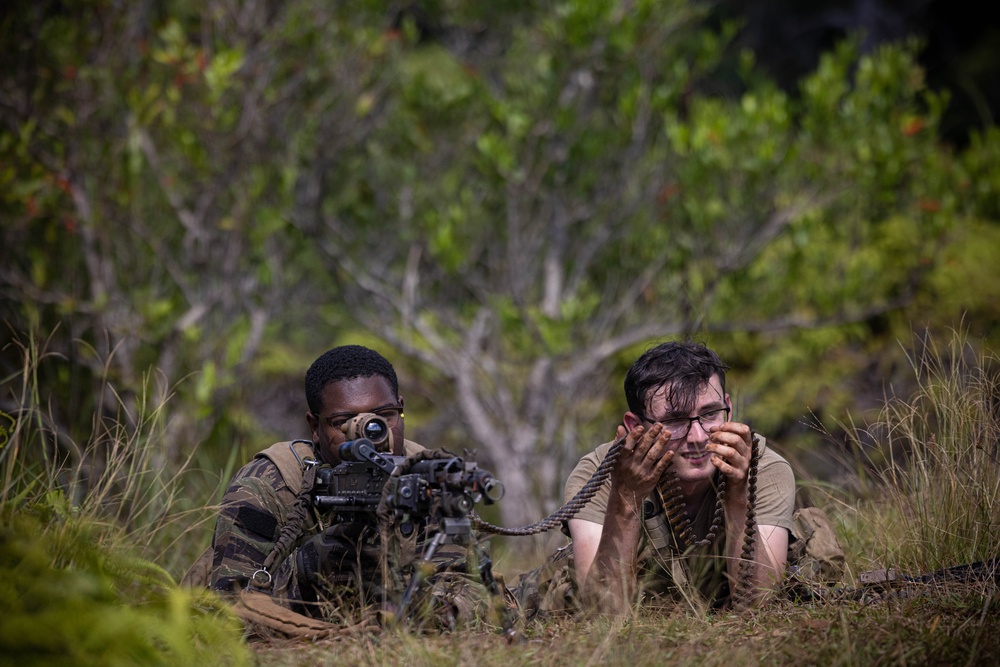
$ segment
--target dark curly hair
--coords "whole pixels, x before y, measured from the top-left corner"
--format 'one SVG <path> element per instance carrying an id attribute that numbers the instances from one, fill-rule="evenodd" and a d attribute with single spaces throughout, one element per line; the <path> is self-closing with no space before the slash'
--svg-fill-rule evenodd
<path id="1" fill-rule="evenodd" d="M 718 375 L 723 393 L 725 393 L 725 380 L 728 367 L 715 352 L 707 348 L 704 344 L 687 341 L 662 343 L 647 351 L 634 363 L 625 376 L 624 391 L 630 411 L 644 417 L 650 393 L 669 383 L 669 393 L 666 397 L 668 404 L 681 413 L 691 412 L 700 389 L 714 375 Z"/>
<path id="2" fill-rule="evenodd" d="M 333 382 L 355 378 L 381 376 L 389 382 L 396 397 L 399 393 L 397 376 L 391 363 L 376 351 L 360 345 L 346 345 L 331 349 L 316 359 L 306 372 L 305 379 L 305 391 L 308 405 L 311 412 L 318 415 L 323 408 L 322 394 L 326 386 Z"/>

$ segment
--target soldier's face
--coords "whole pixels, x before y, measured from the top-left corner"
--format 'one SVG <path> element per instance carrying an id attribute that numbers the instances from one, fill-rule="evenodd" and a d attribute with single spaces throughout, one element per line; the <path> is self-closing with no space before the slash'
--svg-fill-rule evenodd
<path id="1" fill-rule="evenodd" d="M 701 488 L 709 484 L 717 469 L 711 462 L 711 453 L 706 449 L 710 436 L 703 424 L 698 420 L 691 422 L 686 436 L 670 441 L 670 447 L 676 452 L 672 465 L 679 482 L 693 488 Z M 670 387 L 666 385 L 658 389 L 648 401 L 647 412 L 650 420 L 665 421 L 695 417 L 725 408 L 731 407 L 729 395 L 723 391 L 718 375 L 714 375 L 699 390 L 691 410 L 687 412 L 675 408 L 667 400 Z"/>
<path id="2" fill-rule="evenodd" d="M 372 376 L 332 382 L 325 387 L 322 394 L 323 404 L 321 416 L 352 416 L 363 413 L 370 413 L 394 407 L 402 408 L 403 402 L 402 397 L 395 395 L 388 380 L 380 376 Z M 346 440 L 345 434 L 339 429 L 330 426 L 327 420 L 308 412 L 307 419 L 312 430 L 312 438 L 317 447 L 317 453 L 324 462 L 335 465 L 341 462 L 336 449 Z M 393 454 L 403 455 L 404 421 L 401 416 L 396 425 L 392 428 Z"/>

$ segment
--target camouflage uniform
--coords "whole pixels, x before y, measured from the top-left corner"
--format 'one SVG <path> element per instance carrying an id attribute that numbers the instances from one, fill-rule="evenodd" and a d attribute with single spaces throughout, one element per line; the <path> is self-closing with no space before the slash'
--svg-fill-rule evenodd
<path id="1" fill-rule="evenodd" d="M 224 496 L 212 543 L 211 588 L 225 592 L 235 592 L 245 587 L 251 576 L 263 566 L 287 523 L 302 483 L 302 470 L 295 465 L 288 465 L 290 443 L 279 443 L 257 455 L 234 476 Z M 306 540 L 330 527 L 317 512 L 313 511 L 291 553 L 272 570 L 271 594 L 276 601 L 300 613 L 311 615 L 312 603 L 331 591 L 319 589 L 299 572 L 299 552 Z M 325 581 L 331 584 L 378 583 L 381 572 L 376 559 L 370 557 L 378 552 L 378 528 L 374 519 L 335 527 L 343 529 L 342 537 L 353 547 L 350 558 L 345 557 L 341 572 L 333 572 Z M 407 456 L 423 451 L 423 447 L 410 441 L 403 441 Z M 297 450 L 299 457 L 315 458 L 309 448 Z M 274 453 L 284 456 L 280 460 Z"/>

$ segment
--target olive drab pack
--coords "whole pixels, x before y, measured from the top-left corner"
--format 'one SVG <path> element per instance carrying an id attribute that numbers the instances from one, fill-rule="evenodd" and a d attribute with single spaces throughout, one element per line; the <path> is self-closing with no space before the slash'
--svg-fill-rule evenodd
<path id="1" fill-rule="evenodd" d="M 559 548 L 549 556 L 542 565 L 521 575 L 511 589 L 511 593 L 525 621 L 530 621 L 540 614 L 547 614 L 576 611 L 581 608 L 579 603 L 572 544 L 570 543 Z"/>
<path id="2" fill-rule="evenodd" d="M 793 526 L 789 550 L 789 562 L 791 574 L 801 580 L 819 584 L 833 585 L 841 582 L 844 572 L 845 554 L 841 546 L 835 530 L 825 512 L 815 507 L 807 507 L 797 510 L 793 515 Z"/>

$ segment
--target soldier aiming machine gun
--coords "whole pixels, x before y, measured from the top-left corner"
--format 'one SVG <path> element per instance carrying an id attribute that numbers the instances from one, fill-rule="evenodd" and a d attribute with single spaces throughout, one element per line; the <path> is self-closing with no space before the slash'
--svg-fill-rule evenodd
<path id="1" fill-rule="evenodd" d="M 345 425 L 344 430 L 349 439 L 337 449 L 342 463 L 335 466 L 319 466 L 313 490 L 313 504 L 321 510 L 332 512 L 337 518 L 354 519 L 358 513 L 375 513 L 385 493 L 388 507 L 401 521 L 427 519 L 436 520 L 457 543 L 466 544 L 471 532 L 470 513 L 477 502 L 494 503 L 503 496 L 503 485 L 488 472 L 457 456 L 412 461 L 406 457 L 392 455 L 380 450 L 390 448 L 391 433 L 384 419 L 374 414 L 359 415 Z M 393 476 L 398 467 L 401 474 Z"/>
<path id="2" fill-rule="evenodd" d="M 396 610 L 396 618 L 403 618 L 410 599 L 429 569 L 427 565 L 439 547 L 446 542 L 466 546 L 474 543 L 470 515 L 476 503 L 492 504 L 503 496 L 503 484 L 475 463 L 456 456 L 416 459 L 392 455 L 392 435 L 387 422 L 376 414 L 361 414 L 347 422 L 343 428 L 348 440 L 337 448 L 341 463 L 335 466 L 322 465 L 317 468 L 312 496 L 314 506 L 331 514 L 337 520 L 356 520 L 361 513 L 375 516 L 384 497 L 386 508 L 398 522 L 401 532 L 407 537 L 420 523 L 425 524 L 428 536 L 432 535 Z M 479 575 L 491 593 L 499 590 L 492 573 L 492 564 L 487 554 L 479 553 Z"/>

